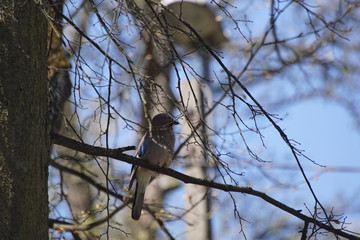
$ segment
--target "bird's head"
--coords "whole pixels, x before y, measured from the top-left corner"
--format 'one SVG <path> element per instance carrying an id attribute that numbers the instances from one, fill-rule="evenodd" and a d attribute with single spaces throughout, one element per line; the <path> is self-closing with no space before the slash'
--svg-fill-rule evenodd
<path id="1" fill-rule="evenodd" d="M 171 115 L 164 113 L 160 113 L 162 114 L 156 114 L 158 115 L 154 116 L 151 122 L 152 126 L 156 128 L 165 128 L 172 127 L 173 125 L 177 125 L 180 123 L 174 119 Z"/>

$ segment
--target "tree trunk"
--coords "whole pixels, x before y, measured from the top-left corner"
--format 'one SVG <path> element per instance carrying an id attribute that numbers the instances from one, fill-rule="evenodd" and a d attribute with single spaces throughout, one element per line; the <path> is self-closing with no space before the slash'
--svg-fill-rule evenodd
<path id="1" fill-rule="evenodd" d="M 189 144 L 186 148 L 187 157 L 185 161 L 185 174 L 202 179 L 208 179 L 206 170 L 209 165 L 206 146 L 208 137 L 206 129 L 208 125 L 211 129 L 212 121 L 209 117 L 206 120 L 204 114 L 211 105 L 212 103 L 212 95 L 211 90 L 207 84 L 203 82 L 201 83 L 197 80 L 192 80 L 188 82 L 183 81 L 181 85 L 181 90 L 183 94 L 183 98 L 187 100 L 187 107 L 186 111 L 188 119 L 193 126 L 197 126 L 202 121 L 204 121 L 201 127 L 197 130 L 197 134 L 190 138 L 188 142 L 198 144 Z M 185 235 L 188 240 L 196 239 L 199 240 L 212 240 L 210 213 L 210 189 L 206 187 L 192 184 L 185 184 L 185 197 L 186 195 L 185 208 L 189 211 L 184 217 L 187 227 Z M 182 124 L 182 134 L 187 137 L 192 134 L 193 130 L 185 120 Z"/>
<path id="2" fill-rule="evenodd" d="M 0 211 L 1 215 L 0 222 L 0 239 L 48 239 L 48 228 L 47 224 L 48 214 L 48 205 L 47 184 L 48 172 L 47 163 L 49 152 L 49 146 L 48 130 L 46 122 L 47 103 L 46 56 L 47 21 L 34 1 L 14 0 L 0 0 L 0 179 Z"/>

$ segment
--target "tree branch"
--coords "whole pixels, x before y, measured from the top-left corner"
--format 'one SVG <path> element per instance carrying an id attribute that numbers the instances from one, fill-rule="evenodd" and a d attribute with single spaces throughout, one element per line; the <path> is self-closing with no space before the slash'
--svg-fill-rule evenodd
<path id="1" fill-rule="evenodd" d="M 128 201 L 126 197 L 114 191 L 112 191 L 101 184 L 97 183 L 93 178 L 83 173 L 77 171 L 71 168 L 69 168 L 60 164 L 55 161 L 51 160 L 50 163 L 51 167 L 52 166 L 60 171 L 69 173 L 78 177 L 85 181 L 99 190 L 105 192 L 103 193 L 108 194 L 116 198 L 121 200 L 123 203 L 127 204 Z"/>
<path id="2" fill-rule="evenodd" d="M 51 135 L 53 145 L 55 144 L 59 145 L 91 155 L 104 156 L 139 166 L 173 177 L 187 184 L 193 184 L 200 185 L 228 192 L 237 192 L 256 196 L 276 207 L 300 219 L 305 222 L 314 224 L 321 228 L 340 236 L 350 239 L 360 239 L 360 237 L 347 233 L 341 229 L 337 229 L 313 218 L 301 213 L 301 210 L 296 210 L 282 203 L 262 192 L 253 189 L 249 187 L 245 187 L 223 184 L 210 180 L 197 178 L 189 176 L 168 168 L 162 168 L 152 165 L 147 162 L 132 156 L 122 153 L 125 151 L 136 149 L 132 146 L 115 149 L 108 149 L 85 144 L 69 138 L 53 133 Z"/>
<path id="3" fill-rule="evenodd" d="M 71 223 L 54 219 L 49 219 L 48 222 L 49 228 L 55 229 L 59 229 L 63 231 L 68 231 L 73 232 L 84 231 L 84 232 L 92 229 L 95 227 L 100 225 L 106 222 L 110 219 L 117 213 L 121 210 L 127 205 L 123 204 L 112 211 L 109 215 L 97 220 L 97 221 L 87 224 Z"/>

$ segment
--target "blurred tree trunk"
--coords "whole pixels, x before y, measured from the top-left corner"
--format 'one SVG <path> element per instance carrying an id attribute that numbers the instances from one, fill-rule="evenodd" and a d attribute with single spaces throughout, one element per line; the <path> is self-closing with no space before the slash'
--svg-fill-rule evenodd
<path id="1" fill-rule="evenodd" d="M 150 58 L 145 64 L 145 75 L 149 77 L 144 83 L 144 88 L 143 95 L 146 103 L 145 106 L 145 115 L 143 119 L 143 125 L 148 127 L 148 120 L 160 113 L 171 113 L 174 108 L 172 100 L 173 96 L 169 82 L 169 78 L 170 66 L 162 66 L 161 62 L 163 57 L 159 56 L 164 53 L 157 52 L 158 56 L 154 56 L 153 53 L 157 51 L 154 50 L 155 46 L 151 39 L 147 44 L 147 49 L 145 55 Z M 154 213 L 158 213 L 161 210 L 166 193 L 178 186 L 177 181 L 166 176 L 160 175 L 151 182 L 147 188 L 145 196 L 145 201 Z M 159 228 L 158 224 L 153 220 L 153 216 L 144 213 L 137 224 L 132 225 L 133 229 L 133 233 L 135 233 L 137 239 L 145 239 L 149 240 L 153 239 L 157 239 L 157 231 Z M 156 214 L 156 218 L 161 216 Z"/>
<path id="2" fill-rule="evenodd" d="M 188 125 L 190 124 L 195 127 L 200 123 L 202 124 L 196 132 L 198 132 L 187 141 L 198 144 L 190 144 L 186 149 L 187 155 L 185 162 L 185 174 L 202 179 L 207 179 L 207 169 L 209 162 L 206 145 L 208 141 L 207 127 L 211 127 L 212 121 L 206 121 L 204 114 L 212 102 L 212 94 L 210 88 L 203 82 L 195 80 L 187 82 L 182 82 L 181 89 L 184 95 L 183 96 L 187 101 L 188 106 L 186 110 L 188 121 L 182 124 L 182 134 L 186 137 L 192 134 L 193 128 Z M 211 225 L 209 213 L 210 207 L 210 190 L 209 188 L 197 185 L 187 184 L 185 187 L 185 194 L 186 198 L 185 203 L 185 208 L 189 211 L 184 217 L 185 221 L 187 224 L 186 239 L 208 240 L 212 240 L 211 229 Z"/>
<path id="3" fill-rule="evenodd" d="M 143 125 L 148 127 L 150 119 L 159 113 L 172 113 L 174 106 L 173 101 L 174 97 L 170 87 L 170 63 L 172 60 L 172 52 L 165 33 L 159 26 L 155 16 L 158 12 L 157 5 L 152 5 L 153 10 L 144 2 L 140 1 L 136 1 L 139 7 L 145 10 L 144 17 L 148 19 L 149 27 L 150 31 L 143 34 L 145 40 L 146 48 L 144 52 L 145 59 L 144 68 L 144 75 L 147 75 L 142 84 L 142 93 L 144 106 Z M 161 218 L 160 214 L 165 196 L 168 192 L 177 187 L 178 183 L 169 177 L 160 175 L 151 182 L 147 188 L 144 201 L 155 215 L 156 218 Z M 142 214 L 140 220 L 135 224 L 131 224 L 132 229 L 135 239 L 157 239 L 157 231 L 159 227 L 151 214 Z M 135 14 L 136 18 L 140 16 Z"/>
<path id="4" fill-rule="evenodd" d="M 48 175 L 49 137 L 46 119 L 47 108 L 46 51 L 47 20 L 33 1 L 13 0 L 0 0 L 0 136 L 0 174 L 1 178 L 0 185 L 0 239 L 48 239 L 48 206 L 47 183 Z"/>

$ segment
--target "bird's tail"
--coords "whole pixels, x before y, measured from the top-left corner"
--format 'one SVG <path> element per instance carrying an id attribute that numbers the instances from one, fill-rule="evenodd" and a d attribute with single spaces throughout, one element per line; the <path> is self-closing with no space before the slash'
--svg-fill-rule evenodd
<path id="1" fill-rule="evenodd" d="M 132 214 L 132 218 L 137 221 L 140 217 L 143 204 L 144 200 L 145 192 L 146 188 L 154 174 L 155 173 L 150 170 L 144 169 L 140 167 L 137 171 L 136 176 L 136 186 L 133 203 Z"/>
<path id="2" fill-rule="evenodd" d="M 136 186 L 136 188 L 133 201 L 132 213 L 132 217 L 134 220 L 138 220 L 139 219 L 141 215 L 142 207 L 144 201 L 145 191 L 145 187 L 141 186 L 144 184 L 139 184 L 137 181 Z"/>

